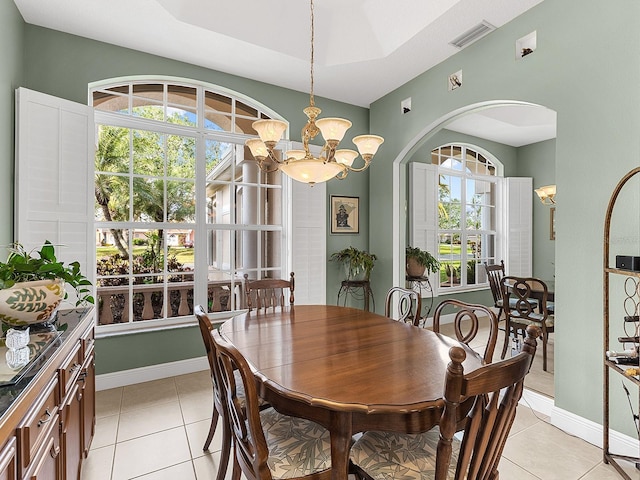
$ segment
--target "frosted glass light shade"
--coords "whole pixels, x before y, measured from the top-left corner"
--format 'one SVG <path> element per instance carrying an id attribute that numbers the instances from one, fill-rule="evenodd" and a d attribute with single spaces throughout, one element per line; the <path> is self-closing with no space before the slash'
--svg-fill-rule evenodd
<path id="1" fill-rule="evenodd" d="M 277 143 L 282 137 L 288 126 L 286 122 L 278 120 L 274 120 L 259 120 L 252 123 L 252 126 L 256 131 L 264 143 L 270 142 Z"/>
<path id="2" fill-rule="evenodd" d="M 355 159 L 358 155 L 358 152 L 350 149 L 340 149 L 335 151 L 335 158 L 336 162 L 337 162 L 350 167 L 353 163 Z"/>
<path id="3" fill-rule="evenodd" d="M 541 187 L 535 190 L 535 191 L 539 198 L 542 203 L 546 205 L 551 205 L 555 204 L 556 185 L 549 185 Z"/>
<path id="4" fill-rule="evenodd" d="M 352 126 L 352 122 L 348 120 L 339 118 L 325 118 L 314 121 L 320 131 L 325 141 L 333 140 L 339 142 L 342 140 L 347 130 Z"/>
<path id="5" fill-rule="evenodd" d="M 361 135 L 353 138 L 353 142 L 357 147 L 359 152 L 363 157 L 363 159 L 365 155 L 371 156 L 375 155 L 379 147 L 384 141 L 383 137 L 375 135 Z"/>
<path id="6" fill-rule="evenodd" d="M 286 158 L 290 160 L 292 159 L 297 161 L 302 159 L 306 157 L 306 152 L 303 150 L 290 150 L 286 152 Z"/>
<path id="7" fill-rule="evenodd" d="M 261 157 L 268 157 L 268 151 L 266 146 L 261 139 L 249 139 L 244 143 L 250 150 L 252 155 L 256 158 Z"/>
<path id="8" fill-rule="evenodd" d="M 299 182 L 313 184 L 327 181 L 334 177 L 344 169 L 340 164 L 333 162 L 326 163 L 319 159 L 311 160 L 304 159 L 288 162 L 281 165 L 280 168 L 285 174 Z"/>

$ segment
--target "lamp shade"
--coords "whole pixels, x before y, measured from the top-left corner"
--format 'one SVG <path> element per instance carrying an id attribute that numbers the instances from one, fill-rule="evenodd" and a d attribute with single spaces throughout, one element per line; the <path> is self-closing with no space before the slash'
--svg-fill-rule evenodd
<path id="1" fill-rule="evenodd" d="M 299 182 L 313 184 L 327 181 L 339 174 L 343 170 L 343 166 L 335 162 L 325 162 L 319 159 L 301 159 L 303 160 L 288 161 L 282 164 L 280 168 L 285 174 Z"/>
<path id="2" fill-rule="evenodd" d="M 355 159 L 358 155 L 358 152 L 350 149 L 340 149 L 336 150 L 334 155 L 336 162 L 340 163 L 349 167 L 352 166 Z"/>
<path id="3" fill-rule="evenodd" d="M 330 140 L 340 142 L 343 138 L 347 130 L 352 126 L 352 122 L 348 120 L 339 118 L 324 118 L 314 121 L 326 142 Z"/>
<path id="4" fill-rule="evenodd" d="M 551 205 L 555 204 L 556 185 L 549 185 L 543 186 L 538 188 L 534 190 L 537 195 L 542 203 L 546 205 Z"/>
<path id="5" fill-rule="evenodd" d="M 355 137 L 352 141 L 357 147 L 360 154 L 363 158 L 366 156 L 371 156 L 375 155 L 379 147 L 384 141 L 382 137 L 375 135 L 362 135 Z"/>
<path id="6" fill-rule="evenodd" d="M 252 155 L 256 158 L 264 158 L 268 156 L 268 151 L 266 146 L 262 140 L 258 139 L 249 139 L 244 143 L 250 150 Z"/>
<path id="7" fill-rule="evenodd" d="M 274 144 L 278 142 L 287 128 L 287 123 L 283 121 L 269 119 L 271 120 L 259 120 L 252 123 L 252 126 L 256 131 L 264 143 L 271 142 Z"/>

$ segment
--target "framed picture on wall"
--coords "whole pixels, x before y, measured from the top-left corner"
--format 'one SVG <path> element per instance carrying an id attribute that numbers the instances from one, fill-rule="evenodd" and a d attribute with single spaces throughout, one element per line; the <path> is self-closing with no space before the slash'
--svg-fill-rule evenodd
<path id="1" fill-rule="evenodd" d="M 359 234 L 359 197 L 331 196 L 331 234 Z"/>
<path id="2" fill-rule="evenodd" d="M 550 208 L 550 240 L 555 240 L 556 236 L 555 229 L 555 207 L 551 207 L 553 208 Z"/>

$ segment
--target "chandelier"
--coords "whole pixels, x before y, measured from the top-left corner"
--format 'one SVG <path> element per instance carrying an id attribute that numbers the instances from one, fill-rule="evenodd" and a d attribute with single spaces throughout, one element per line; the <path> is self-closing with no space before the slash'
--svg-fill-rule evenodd
<path id="1" fill-rule="evenodd" d="M 304 150 L 290 150 L 285 153 L 285 159 L 281 160 L 273 150 L 280 140 L 288 125 L 285 121 L 269 119 L 254 121 L 252 126 L 261 138 L 247 140 L 246 144 L 261 170 L 268 173 L 279 169 L 294 180 L 305 183 L 313 184 L 327 181 L 333 178 L 344 179 L 350 171 L 361 172 L 368 168 L 379 147 L 385 141 L 382 137 L 375 135 L 358 135 L 352 140 L 359 152 L 349 149 L 336 149 L 353 122 L 339 118 L 329 118 L 317 119 L 322 110 L 314 105 L 314 3 L 310 0 L 311 22 L 310 77 L 310 104 L 303 110 L 308 120 L 301 133 Z M 320 132 L 326 143 L 317 157 L 310 153 L 309 142 L 319 134 Z M 352 166 L 359 154 L 362 159 L 362 165 L 358 167 Z"/>
<path id="2" fill-rule="evenodd" d="M 538 196 L 541 202 L 545 205 L 555 205 L 556 185 L 548 185 L 535 189 L 535 192 Z"/>

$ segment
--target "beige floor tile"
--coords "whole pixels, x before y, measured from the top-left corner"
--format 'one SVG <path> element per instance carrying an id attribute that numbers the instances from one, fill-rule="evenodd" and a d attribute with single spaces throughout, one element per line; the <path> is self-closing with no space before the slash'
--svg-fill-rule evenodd
<path id="1" fill-rule="evenodd" d="M 180 404 L 185 425 L 207 419 L 210 420 L 213 412 L 213 393 L 211 389 L 205 393 L 194 393 L 180 396 Z"/>
<path id="2" fill-rule="evenodd" d="M 525 405 L 520 404 L 516 411 L 516 416 L 513 424 L 510 431 L 510 436 L 511 436 L 525 429 L 530 427 L 538 422 L 542 421 L 540 414 L 532 410 Z"/>
<path id="3" fill-rule="evenodd" d="M 205 420 L 189 424 L 185 426 L 191 452 L 192 458 L 196 458 L 200 456 L 207 455 L 213 452 L 220 451 L 222 444 L 222 428 L 221 419 L 219 419 L 214 436 L 207 452 L 202 450 L 210 428 L 210 420 Z"/>
<path id="4" fill-rule="evenodd" d="M 503 453 L 504 457 L 531 473 L 544 480 L 566 480 L 579 478 L 600 463 L 603 454 L 600 449 L 580 439 L 573 437 L 550 425 L 543 422 L 539 422 L 509 437 Z"/>
<path id="5" fill-rule="evenodd" d="M 201 393 L 205 393 L 212 390 L 212 382 L 209 370 L 201 371 L 175 377 L 175 381 L 178 393 L 181 396 L 186 394 Z"/>
<path id="6" fill-rule="evenodd" d="M 173 429 L 118 443 L 115 452 L 112 480 L 127 480 L 134 477 L 164 469 L 190 460 L 190 454 L 184 426 Z"/>
<path id="7" fill-rule="evenodd" d="M 509 480 L 540 480 L 539 478 L 523 469 L 522 468 L 503 457 L 499 464 L 498 469 L 500 479 Z"/>
<path id="8" fill-rule="evenodd" d="M 214 454 L 203 456 L 193 459 L 193 462 L 196 474 L 196 478 L 199 480 L 204 479 L 215 479 L 218 471 L 219 463 L 219 452 L 215 452 Z M 225 480 L 231 480 L 232 474 L 232 463 L 231 460 L 225 476 Z M 246 480 L 243 474 L 240 479 Z"/>
<path id="9" fill-rule="evenodd" d="M 620 480 L 620 476 L 614 468 L 610 465 L 606 465 L 603 463 L 601 463 L 592 470 L 582 477 L 580 477 L 580 480 Z M 629 463 L 628 465 L 629 468 L 625 468 L 625 470 L 631 478 L 635 478 L 640 479 L 640 470 L 634 469 Z"/>
<path id="10" fill-rule="evenodd" d="M 92 449 L 89 453 L 88 457 L 83 461 L 82 465 L 81 480 L 110 480 L 113 462 L 115 447 L 115 445 L 110 445 L 102 448 Z"/>
<path id="11" fill-rule="evenodd" d="M 95 449 L 110 445 L 114 445 L 116 442 L 118 427 L 119 415 L 113 415 L 105 417 L 96 417 L 96 423 L 95 434 L 91 444 L 91 449 Z"/>
<path id="12" fill-rule="evenodd" d="M 169 467 L 165 469 L 154 472 L 137 477 L 134 478 L 137 480 L 196 480 L 193 464 L 191 461 L 180 463 L 180 464 Z"/>
<path id="13" fill-rule="evenodd" d="M 96 417 L 109 416 L 119 414 L 122 400 L 123 388 L 116 388 L 96 392 Z"/>
<path id="14" fill-rule="evenodd" d="M 143 408 L 147 408 L 164 403 L 176 402 L 178 399 L 177 391 L 174 378 L 167 378 L 124 387 L 122 398 L 122 404 L 121 411 L 123 412 Z"/>
<path id="15" fill-rule="evenodd" d="M 120 418 L 120 423 L 117 434 L 117 441 L 120 442 L 184 425 L 179 403 L 177 401 L 170 403 L 163 403 L 149 408 L 132 410 L 121 413 Z"/>

